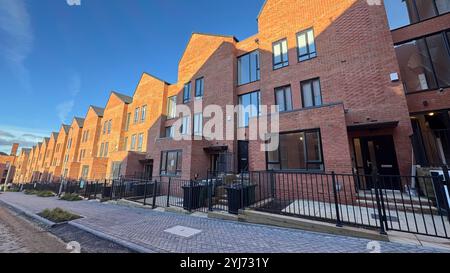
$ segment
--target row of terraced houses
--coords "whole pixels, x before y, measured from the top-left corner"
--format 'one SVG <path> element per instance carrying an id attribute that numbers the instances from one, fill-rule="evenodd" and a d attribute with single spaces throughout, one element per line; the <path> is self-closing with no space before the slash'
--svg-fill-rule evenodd
<path id="1" fill-rule="evenodd" d="M 355 0 L 266 0 L 257 18 L 258 33 L 240 42 L 233 36 L 193 33 L 178 66 L 178 82 L 169 83 L 147 73 L 143 74 L 132 96 L 111 92 L 105 106 L 89 106 L 85 117 L 76 117 L 30 149 L 22 149 L 10 164 L 14 165 L 13 181 L 19 183 L 40 181 L 51 182 L 59 181 L 63 178 L 97 180 L 126 176 L 175 176 L 187 179 L 205 176 L 207 171 L 288 170 L 297 171 L 333 171 L 341 173 L 370 173 L 375 165 L 381 174 L 410 174 L 412 165 L 429 166 L 447 164 L 450 160 L 450 0 L 399 0 L 377 1 Z M 249 124 L 262 116 L 258 111 L 242 115 L 223 116 L 224 124 L 232 123 L 235 140 L 213 140 L 201 137 L 190 140 L 173 141 L 175 121 L 183 119 L 184 133 L 199 135 L 208 119 L 200 110 L 213 103 L 225 109 L 227 105 L 278 105 L 280 125 L 280 145 L 278 150 L 270 152 L 261 151 L 262 140 L 249 140 Z M 191 109 L 192 115 L 185 117 L 177 116 L 176 107 L 184 104 Z"/>

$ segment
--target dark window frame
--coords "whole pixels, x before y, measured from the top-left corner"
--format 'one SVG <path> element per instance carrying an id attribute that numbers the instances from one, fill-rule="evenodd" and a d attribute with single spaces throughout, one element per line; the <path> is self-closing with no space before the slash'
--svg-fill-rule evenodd
<path id="1" fill-rule="evenodd" d="M 200 77 L 195 80 L 195 98 L 200 98 L 204 96 L 204 77 Z M 198 93 L 198 88 L 199 82 L 201 82 L 201 91 L 202 92 Z"/>
<path id="2" fill-rule="evenodd" d="M 388 18 L 388 24 L 390 31 L 394 31 L 402 29 L 413 25 L 418 24 L 425 21 L 430 20 L 434 18 L 448 14 L 450 11 L 445 12 L 443 13 L 439 13 L 439 8 L 438 10 L 436 2 L 435 0 L 431 0 L 433 4 L 433 8 L 435 12 L 436 15 L 428 18 L 422 19 L 420 15 L 419 10 L 417 6 L 416 0 L 409 0 L 412 1 L 412 5 L 414 14 L 418 20 L 416 21 L 418 22 L 412 22 L 406 25 L 401 26 L 396 28 L 392 28 L 391 30 L 390 26 L 389 17 Z M 386 11 L 385 10 L 387 16 L 388 14 L 387 9 Z"/>
<path id="3" fill-rule="evenodd" d="M 256 49 L 238 56 L 237 59 L 237 74 L 238 72 L 237 79 L 237 86 L 241 86 L 256 82 L 260 81 L 261 79 L 261 54 L 259 50 L 260 49 Z M 240 68 L 239 67 L 239 59 L 248 55 L 255 53 L 256 52 L 258 52 L 258 56 L 257 63 L 256 72 L 258 76 L 256 80 L 252 81 L 251 78 L 252 73 L 251 72 L 252 68 L 251 67 L 251 58 L 249 58 L 249 78 L 250 78 L 249 82 L 241 83 L 239 83 Z"/>
<path id="4" fill-rule="evenodd" d="M 292 97 L 292 89 L 291 85 L 283 85 L 285 86 L 281 86 L 274 89 L 275 103 L 275 105 L 279 105 L 277 99 L 277 92 L 282 90 L 283 91 L 283 95 L 284 101 L 283 100 L 284 110 L 280 111 L 278 108 L 278 112 L 282 113 L 283 112 L 288 112 L 293 110 L 294 109 Z M 287 109 L 287 108 L 286 89 L 289 88 L 291 95 L 291 109 Z"/>
<path id="5" fill-rule="evenodd" d="M 317 78 L 314 78 L 306 80 L 300 82 L 300 88 L 302 103 L 302 108 L 312 108 L 321 107 L 324 103 L 323 104 L 322 87 L 320 77 L 315 77 Z M 310 82 L 311 86 L 311 93 L 313 105 L 311 106 L 305 106 L 305 101 L 304 97 L 303 84 L 307 83 Z M 320 94 L 321 99 L 321 103 L 320 104 L 316 104 L 314 93 L 314 86 L 313 82 L 316 80 L 318 80 L 319 84 Z"/>
<path id="6" fill-rule="evenodd" d="M 446 50 L 450 58 L 450 37 L 449 39 L 450 32 L 450 28 L 445 30 L 436 32 L 422 36 L 407 40 L 394 44 L 394 49 L 397 47 L 414 41 L 423 40 L 425 47 L 425 51 L 427 59 L 430 63 L 431 67 L 431 71 L 433 75 L 433 80 L 435 81 L 437 88 L 431 88 L 415 91 L 409 91 L 406 87 L 406 83 L 403 83 L 405 94 L 414 94 L 418 93 L 438 90 L 448 88 L 450 87 L 450 85 L 446 86 L 440 86 L 438 78 L 436 73 L 435 64 L 434 64 L 431 56 L 430 49 L 427 38 L 437 35 L 441 35 L 443 38 L 444 44 L 447 50 Z"/>
<path id="7" fill-rule="evenodd" d="M 287 38 L 284 38 L 274 42 L 272 45 L 272 58 L 273 70 L 278 70 L 283 68 L 289 66 L 289 51 L 288 42 Z M 279 44 L 280 45 L 281 55 L 281 62 L 277 63 L 275 63 L 275 46 Z M 283 60 L 283 56 L 284 56 L 282 49 L 282 44 L 285 40 L 286 41 L 287 53 L 286 51 L 287 56 L 287 60 Z M 280 65 L 282 66 L 278 67 L 276 67 Z"/>
<path id="8" fill-rule="evenodd" d="M 179 149 L 177 150 L 173 150 L 161 151 L 160 164 L 160 174 L 161 176 L 172 177 L 177 177 L 181 176 L 182 172 L 182 166 L 178 166 L 180 156 L 182 161 L 182 156 L 183 150 Z M 175 174 L 168 174 L 167 171 L 167 164 L 169 156 L 168 157 L 169 153 L 176 153 L 175 168 Z M 163 163 L 163 159 L 165 159 L 164 161 Z M 165 155 L 165 156 L 162 155 L 166 154 Z"/>
<path id="9" fill-rule="evenodd" d="M 314 29 L 315 28 L 311 27 L 310 28 L 300 31 L 296 34 L 297 52 L 297 60 L 300 64 L 300 62 L 304 62 L 315 58 L 318 56 L 317 51 L 317 46 L 315 34 Z M 299 36 L 304 34 L 306 39 L 306 43 L 307 53 L 302 55 L 300 53 L 300 46 L 298 42 L 299 38 Z M 313 35 L 314 47 L 314 52 L 310 52 L 308 36 L 308 31 L 312 31 Z M 305 56 L 309 56 L 305 59 L 300 59 Z"/>
<path id="10" fill-rule="evenodd" d="M 191 96 L 192 84 L 191 82 L 188 82 L 184 84 L 183 91 L 183 102 L 184 104 L 189 102 L 191 100 Z M 188 87 L 188 90 L 185 89 Z"/>
<path id="11" fill-rule="evenodd" d="M 279 165 L 279 171 L 286 172 L 294 172 L 298 171 L 303 172 L 311 172 L 315 173 L 319 172 L 321 173 L 326 171 L 325 162 L 323 154 L 323 147 L 322 136 L 320 128 L 315 128 L 313 129 L 299 130 L 283 132 L 279 133 L 280 136 L 283 135 L 302 133 L 304 133 L 305 137 L 304 146 L 304 157 L 306 169 L 282 169 L 280 145 L 278 148 L 278 161 L 269 161 L 268 151 L 265 152 L 266 160 L 266 170 L 271 171 L 278 171 L 276 170 L 269 170 L 269 165 Z M 320 149 L 320 156 L 321 160 L 308 160 L 308 150 L 306 137 L 308 133 L 318 133 Z M 310 165 L 321 165 L 322 169 L 311 169 L 307 167 Z"/>
<path id="12" fill-rule="evenodd" d="M 176 117 L 176 111 L 177 101 L 177 97 L 178 96 L 174 95 L 167 98 L 167 103 L 166 116 L 168 120 L 177 118 Z M 174 102 L 173 108 L 174 110 L 174 116 L 170 116 L 171 113 L 169 113 L 169 107 L 172 101 L 173 102 Z"/>
<path id="13" fill-rule="evenodd" d="M 241 118 L 238 114 L 238 128 L 248 128 L 249 126 L 249 124 L 250 118 L 259 117 L 261 114 L 261 104 L 262 106 L 261 99 L 261 90 L 257 90 L 255 91 L 249 92 L 244 94 L 238 95 L 238 101 L 239 105 L 243 105 L 241 103 L 241 98 L 247 95 L 250 96 L 250 105 L 252 104 L 251 97 L 252 99 L 252 94 L 257 93 L 258 93 L 258 101 L 257 99 L 258 104 L 256 106 L 258 113 L 255 115 L 257 116 L 251 116 L 251 114 L 249 114 L 249 122 L 248 120 L 247 124 L 241 124 Z"/>

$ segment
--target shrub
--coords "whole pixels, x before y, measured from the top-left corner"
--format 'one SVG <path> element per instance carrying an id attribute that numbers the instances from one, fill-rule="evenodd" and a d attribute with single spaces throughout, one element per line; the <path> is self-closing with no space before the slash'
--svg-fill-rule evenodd
<path id="1" fill-rule="evenodd" d="M 73 214 L 60 208 L 56 208 L 52 210 L 46 209 L 40 213 L 38 215 L 51 221 L 57 223 L 67 222 L 81 218 L 81 216 Z"/>
<path id="2" fill-rule="evenodd" d="M 39 191 L 35 194 L 39 197 L 52 197 L 56 195 L 53 192 L 49 191 Z"/>
<path id="3" fill-rule="evenodd" d="M 26 190 L 25 189 L 24 194 L 29 195 L 33 195 L 37 194 L 37 191 L 35 190 Z"/>
<path id="4" fill-rule="evenodd" d="M 84 199 L 79 196 L 80 195 L 69 193 L 64 194 L 61 198 L 60 196 L 60 200 L 69 201 L 80 201 Z"/>

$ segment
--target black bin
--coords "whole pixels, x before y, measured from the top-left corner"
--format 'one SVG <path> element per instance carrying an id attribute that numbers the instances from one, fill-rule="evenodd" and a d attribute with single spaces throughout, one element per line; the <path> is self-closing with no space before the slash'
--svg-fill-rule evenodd
<path id="1" fill-rule="evenodd" d="M 196 184 L 192 183 L 193 184 L 189 184 L 182 186 L 183 190 L 183 207 L 185 210 L 189 210 L 196 209 L 206 206 L 206 204 L 208 193 L 208 186 L 206 185 L 195 183 Z"/>
<path id="2" fill-rule="evenodd" d="M 255 191 L 256 185 L 243 185 L 239 183 L 229 186 L 231 187 L 226 187 L 227 192 L 228 204 L 228 212 L 231 214 L 238 214 L 239 209 L 252 205 L 255 201 Z"/>

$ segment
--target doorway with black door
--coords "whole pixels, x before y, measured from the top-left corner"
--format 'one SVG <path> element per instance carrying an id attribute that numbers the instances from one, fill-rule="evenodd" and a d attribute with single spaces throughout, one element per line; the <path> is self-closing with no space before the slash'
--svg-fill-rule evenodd
<path id="1" fill-rule="evenodd" d="M 358 179 L 357 180 L 357 188 L 361 190 L 369 190 L 375 188 L 372 178 L 373 173 L 375 170 L 377 175 L 384 177 L 384 179 L 379 179 L 378 187 L 385 189 L 400 190 L 401 188 L 401 180 L 399 176 L 399 170 L 393 135 L 386 135 L 384 136 L 380 136 L 358 137 L 353 139 L 354 157 L 354 162 Z"/>
<path id="2" fill-rule="evenodd" d="M 239 173 L 248 172 L 249 170 L 249 142 L 247 141 L 238 141 L 238 169 Z"/>

